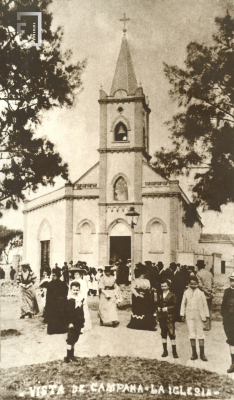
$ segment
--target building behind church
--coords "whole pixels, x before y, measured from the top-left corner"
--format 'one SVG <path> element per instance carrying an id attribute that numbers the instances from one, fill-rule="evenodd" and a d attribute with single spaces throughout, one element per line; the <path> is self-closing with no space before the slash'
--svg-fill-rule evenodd
<path id="1" fill-rule="evenodd" d="M 202 223 L 198 214 L 196 222 L 192 228 L 187 227 L 184 221 L 185 210 L 191 204 L 179 185 L 179 181 L 165 179 L 156 173 L 150 164 L 149 145 L 150 136 L 149 131 L 150 108 L 142 87 L 138 86 L 125 32 L 124 34 L 109 96 L 104 90 L 100 90 L 99 106 L 100 110 L 99 153 L 99 161 L 82 176 L 72 184 L 67 184 L 62 188 L 30 201 L 25 201 L 24 216 L 24 257 L 30 261 L 32 268 L 39 277 L 41 267 L 46 264 L 53 267 L 57 262 L 61 267 L 64 261 L 68 262 L 86 261 L 90 267 L 109 264 L 110 258 L 114 261 L 120 259 L 125 263 L 131 256 L 131 228 L 127 222 L 126 213 L 132 206 L 139 214 L 139 218 L 134 230 L 134 259 L 136 263 L 148 260 L 156 263 L 161 260 L 167 267 L 173 261 L 189 265 L 195 265 L 197 259 L 204 256 L 204 240 L 201 247 Z M 212 249 L 208 251 L 213 258 L 209 259 L 208 266 L 215 264 L 218 272 L 221 264 L 220 253 L 212 254 Z"/>

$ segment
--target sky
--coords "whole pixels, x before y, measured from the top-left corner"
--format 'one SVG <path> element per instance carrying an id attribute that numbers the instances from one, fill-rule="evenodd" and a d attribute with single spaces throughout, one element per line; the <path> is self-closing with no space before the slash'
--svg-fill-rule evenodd
<path id="1" fill-rule="evenodd" d="M 148 96 L 151 110 L 150 119 L 150 152 L 152 156 L 162 146 L 166 147 L 170 145 L 169 132 L 165 124 L 178 110 L 177 104 L 171 101 L 168 93 L 170 86 L 164 74 L 163 67 L 163 62 L 182 67 L 186 56 L 186 47 L 192 41 L 204 42 L 208 45 L 212 43 L 212 35 L 216 30 L 215 17 L 225 15 L 227 9 L 234 16 L 234 0 L 57 0 L 50 6 L 53 14 L 53 29 L 60 25 L 64 27 L 63 50 L 71 49 L 73 53 L 72 62 L 87 59 L 87 67 L 83 77 L 83 89 L 76 99 L 74 106 L 70 109 L 55 109 L 45 114 L 43 122 L 36 133 L 40 136 L 45 136 L 55 144 L 64 161 L 69 163 L 70 180 L 75 181 L 88 169 L 98 161 L 99 131 L 99 90 L 101 86 L 109 95 L 123 34 L 123 23 L 119 21 L 125 12 L 126 17 L 131 19 L 127 23 L 127 37 L 138 83 L 142 85 L 145 95 Z M 221 213 L 199 211 L 204 225 L 203 232 L 216 233 L 234 233 L 234 205 L 223 206 Z M 18 211 L 7 211 L 2 219 L 1 223 L 11 228 L 23 228 L 22 205 Z M 187 178 L 179 178 L 181 186 L 190 199 L 192 181 Z M 26 193 L 28 199 L 50 192 L 54 188 L 48 187 L 39 189 L 36 194 Z M 58 178 L 55 188 L 63 186 L 65 182 Z"/>

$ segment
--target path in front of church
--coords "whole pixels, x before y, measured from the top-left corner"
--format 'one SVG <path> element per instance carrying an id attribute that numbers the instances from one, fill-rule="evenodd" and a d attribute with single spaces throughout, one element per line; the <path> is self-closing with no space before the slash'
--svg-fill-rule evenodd
<path id="1" fill-rule="evenodd" d="M 91 307 L 90 312 L 93 326 L 92 330 L 84 333 L 80 338 L 75 350 L 76 355 L 82 357 L 110 356 L 115 357 L 122 356 L 137 357 L 151 359 L 156 359 L 172 363 L 186 365 L 190 367 L 205 369 L 220 374 L 225 374 L 230 365 L 230 357 L 225 335 L 223 329 L 222 323 L 214 320 L 211 332 L 205 332 L 205 353 L 209 362 L 203 362 L 200 360 L 190 361 L 191 351 L 187 331 L 187 327 L 185 323 L 176 323 L 177 347 L 179 359 L 173 359 L 171 352 L 170 340 L 168 344 L 169 352 L 168 358 L 161 358 L 162 348 L 159 326 L 156 332 L 132 330 L 126 327 L 130 319 L 131 312 L 129 310 L 119 311 L 120 325 L 116 328 L 103 327 L 99 325 L 99 321 L 97 313 L 97 298 L 89 301 Z M 20 320 L 19 305 L 18 299 L 14 297 L 3 297 L 1 300 L 1 330 L 15 329 L 21 333 L 19 336 L 14 336 L 2 339 L 1 346 L 1 360 L 0 367 L 5 368 L 16 367 L 63 359 L 66 354 L 66 335 L 47 335 L 46 330 L 47 326 L 43 324 L 41 316 L 30 319 Z M 229 374 L 229 376 L 234 378 L 234 374 Z"/>

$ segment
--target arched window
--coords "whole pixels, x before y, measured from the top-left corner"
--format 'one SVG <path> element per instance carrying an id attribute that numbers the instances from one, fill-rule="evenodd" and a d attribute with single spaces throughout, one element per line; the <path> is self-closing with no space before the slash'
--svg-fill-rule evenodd
<path id="1" fill-rule="evenodd" d="M 152 223 L 150 227 L 150 251 L 153 252 L 162 252 L 164 251 L 163 234 L 163 226 L 160 224 L 161 223 L 156 221 Z"/>
<path id="2" fill-rule="evenodd" d="M 119 142 L 120 141 L 126 141 L 127 139 L 127 128 L 123 122 L 119 122 L 116 126 L 114 130 L 114 140 Z"/>
<path id="3" fill-rule="evenodd" d="M 128 189 L 126 180 L 122 177 L 119 177 L 116 181 L 114 185 L 114 196 L 113 196 L 115 201 L 124 201 L 128 200 Z"/>
<path id="4" fill-rule="evenodd" d="M 89 223 L 86 222 L 81 226 L 80 231 L 80 253 L 86 253 L 84 254 L 91 253 L 92 253 L 92 240 L 93 242 L 92 233 L 92 229 Z"/>

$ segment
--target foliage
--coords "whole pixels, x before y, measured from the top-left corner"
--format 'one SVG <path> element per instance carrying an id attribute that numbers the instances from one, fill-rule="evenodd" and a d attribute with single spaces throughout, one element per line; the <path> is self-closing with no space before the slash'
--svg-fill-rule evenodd
<path id="1" fill-rule="evenodd" d="M 22 247 L 23 243 L 23 232 L 20 230 L 16 230 L 8 229 L 7 227 L 0 225 L 0 256 L 4 255 L 6 263 L 8 264 L 9 260 L 9 254 L 12 249 Z"/>
<path id="2" fill-rule="evenodd" d="M 172 149 L 167 150 L 163 148 L 155 154 L 157 159 L 155 165 L 156 171 L 165 176 L 184 174 L 188 176 L 192 168 L 201 168 L 195 175 L 195 183 L 193 187 L 193 201 L 195 206 L 201 205 L 205 209 L 220 211 L 222 205 L 234 201 L 234 133 L 233 129 L 234 113 L 234 20 L 227 11 L 226 17 L 214 19 L 218 28 L 217 33 L 213 35 L 213 44 L 209 46 L 195 42 L 190 43 L 187 47 L 187 56 L 184 69 L 164 64 L 166 76 L 172 86 L 170 93 L 171 98 L 176 101 L 181 109 L 167 124 L 172 134 L 171 138 L 173 144 Z"/>
<path id="3" fill-rule="evenodd" d="M 75 398 L 81 398 L 85 400 L 101 400 L 116 399 L 120 400 L 179 399 L 232 399 L 234 392 L 232 379 L 226 375 L 221 375 L 205 370 L 158 360 L 133 357 L 119 357 L 99 356 L 97 357 L 79 357 L 78 362 L 67 364 L 61 360 L 31 365 L 22 365 L 18 368 L 2 369 L 0 386 L 2 400 L 18 400 L 20 395 L 26 400 L 31 400 L 35 389 L 42 393 L 42 385 L 47 393 L 44 398 L 52 398 L 50 384 L 54 389 L 54 398 L 61 396 L 62 400 L 71 400 Z M 11 339 L 17 347 L 18 342 L 16 337 Z M 32 323 L 29 328 L 32 329 Z"/>
<path id="4" fill-rule="evenodd" d="M 59 153 L 55 151 L 53 144 L 45 138 L 36 137 L 36 129 L 41 122 L 44 113 L 52 108 L 65 106 L 70 107 L 74 104 L 75 97 L 81 88 L 81 74 L 85 67 L 85 61 L 72 64 L 70 61 L 72 54 L 70 50 L 63 53 L 61 47 L 63 32 L 62 27 L 52 32 L 52 14 L 47 10 L 52 0 L 0 0 L 0 17 L 2 25 L 0 27 L 0 56 L 1 60 L 0 67 L 0 203 L 1 207 L 17 209 L 17 203 L 20 199 L 24 199 L 24 191 L 28 188 L 35 192 L 39 185 L 54 184 L 54 178 L 61 175 L 64 180 L 68 178 L 68 165 L 63 163 Z M 17 15 L 19 11 L 29 12 L 33 11 L 42 12 L 42 46 L 32 47 L 22 45 L 33 41 L 32 35 L 27 36 L 27 28 L 21 39 L 21 45 L 16 31 L 17 23 Z M 22 17 L 20 22 L 28 22 L 28 17 Z"/>

